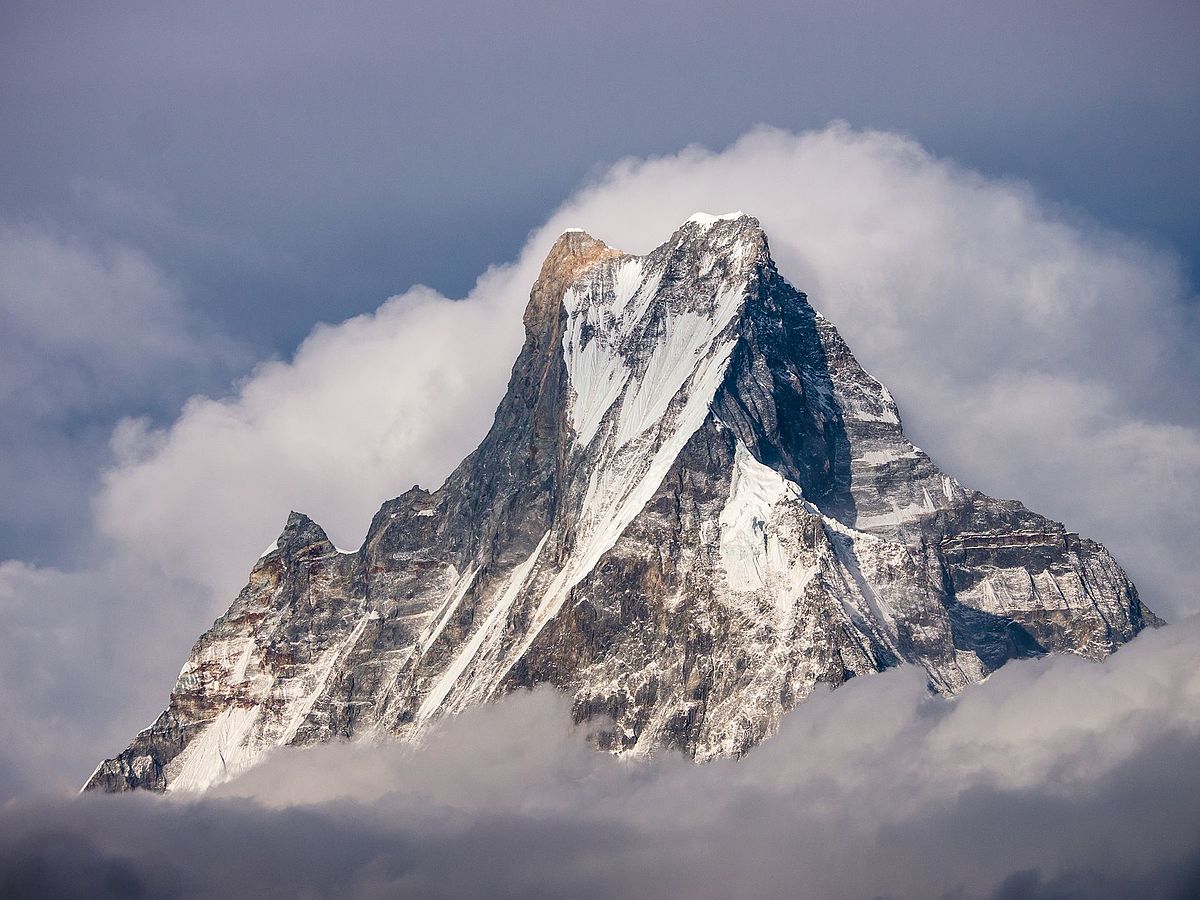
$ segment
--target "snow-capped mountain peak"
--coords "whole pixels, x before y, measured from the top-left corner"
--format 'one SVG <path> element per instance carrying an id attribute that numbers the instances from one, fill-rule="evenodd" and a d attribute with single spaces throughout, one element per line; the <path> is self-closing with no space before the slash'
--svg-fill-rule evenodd
<path id="1" fill-rule="evenodd" d="M 773 731 L 781 716 L 816 689 L 899 664 L 922 665 L 935 689 L 951 694 L 1013 658 L 1060 650 L 1098 659 L 1156 620 L 1105 549 L 1022 507 L 965 489 L 905 438 L 892 395 L 860 367 L 836 331 L 778 272 L 758 220 L 741 213 L 696 214 L 646 256 L 624 253 L 578 229 L 563 231 L 548 253 L 525 310 L 526 339 L 490 433 L 436 492 L 414 489 L 383 504 L 358 552 L 339 552 L 312 520 L 294 513 L 231 607 L 196 643 L 161 717 L 89 779 L 89 789 L 197 789 L 230 776 L 272 747 L 387 732 L 412 738 L 437 718 L 519 687 L 548 681 L 573 695 L 577 717 L 608 716 L 599 744 L 618 753 L 677 749 L 697 760 L 740 754 Z"/>

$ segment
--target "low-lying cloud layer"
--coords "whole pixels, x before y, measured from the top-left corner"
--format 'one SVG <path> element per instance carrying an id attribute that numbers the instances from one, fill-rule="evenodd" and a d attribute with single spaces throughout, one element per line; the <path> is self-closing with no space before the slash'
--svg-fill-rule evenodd
<path id="1" fill-rule="evenodd" d="M 781 269 L 842 331 L 863 363 L 893 389 L 912 438 L 968 486 L 1017 498 L 1110 546 L 1154 610 L 1173 620 L 1200 611 L 1194 536 L 1200 528 L 1200 332 L 1191 290 L 1172 259 L 1048 206 L 1022 186 L 969 173 L 897 135 L 835 127 L 800 135 L 760 129 L 720 153 L 698 150 L 620 164 L 569 200 L 509 264 L 489 270 L 461 302 L 417 286 L 371 314 L 315 330 L 290 362 L 265 362 L 224 398 L 193 397 L 168 428 L 129 417 L 111 438 L 115 461 L 96 490 L 90 526 L 95 566 L 72 572 L 13 558 L 0 566 L 0 799 L 71 790 L 158 712 L 191 642 L 228 605 L 258 552 L 274 538 L 291 508 L 310 513 L 340 546 L 356 546 L 378 504 L 413 484 L 435 487 L 484 434 L 521 340 L 520 314 L 544 253 L 562 228 L 576 225 L 629 252 L 648 252 L 692 212 L 742 209 L 761 218 Z M 1069 896 L 1097 872 L 1127 890 L 1183 884 L 1197 843 L 1188 758 L 1196 753 L 1195 625 L 1149 635 L 1102 667 L 1058 659 L 1008 668 L 955 704 L 926 703 L 918 674 L 901 671 L 851 685 L 791 716 L 782 734 L 741 763 L 695 769 L 674 761 L 631 765 L 593 754 L 563 732 L 560 702 L 538 694 L 463 718 L 421 754 L 338 748 L 284 756 L 238 783 L 259 799 L 161 805 L 142 798 L 18 804 L 0 815 L 7 879 L 70 873 L 183 891 L 198 879 L 218 890 L 245 894 L 268 878 L 354 877 L 365 891 L 382 884 L 447 892 L 490 859 L 498 892 L 537 894 L 631 891 L 672 896 L 689 884 L 703 897 L 791 890 L 803 874 L 816 895 L 839 883 L 851 894 L 931 895 L 964 883 L 974 895 L 1004 888 L 1010 896 Z M 103 257 L 56 242 L 45 245 L 91 266 L 99 285 L 150 284 L 112 314 L 129 327 L 62 337 L 44 319 L 38 327 L 66 361 L 45 367 L 42 388 L 71 366 L 100 383 L 111 366 L 128 365 L 136 388 L 232 350 L 183 316 L 175 290 L 138 257 Z M 305 766 L 338 774 L 319 796 Z M 96 301 L 78 289 L 55 295 L 71 306 Z M 51 390 L 4 401 L 23 405 L 55 394 Z M 85 389 L 62 407 L 97 402 Z M 185 860 L 152 863 L 178 846 Z M 141 345 L 161 353 L 132 360 Z"/>
<path id="2" fill-rule="evenodd" d="M 695 766 L 681 759 L 622 760 L 591 750 L 570 723 L 568 701 L 550 689 L 522 693 L 446 721 L 417 749 L 386 743 L 278 751 L 262 765 L 201 800 L 90 796 L 73 802 L 13 804 L 0 812 L 0 893 L 33 888 L 59 896 L 154 895 L 510 897 L 942 897 L 1067 898 L 1190 897 L 1200 886 L 1200 671 L 1200 619 L 1142 636 L 1102 666 L 1070 657 L 1013 663 L 953 701 L 928 696 L 921 673 L 906 668 L 854 681 L 831 694 L 819 695 L 786 718 L 779 734 L 741 759 Z"/>

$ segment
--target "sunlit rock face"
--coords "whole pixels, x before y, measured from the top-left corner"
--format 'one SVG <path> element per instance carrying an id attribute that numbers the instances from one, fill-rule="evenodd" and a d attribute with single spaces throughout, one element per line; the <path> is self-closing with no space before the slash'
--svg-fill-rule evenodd
<path id="1" fill-rule="evenodd" d="M 275 746 L 386 734 L 414 738 L 433 720 L 519 687 L 547 681 L 572 694 L 578 719 L 597 718 L 599 746 L 617 752 L 680 751 L 698 761 L 742 753 L 773 732 L 781 716 L 817 688 L 898 665 L 922 666 L 933 689 L 950 695 L 1012 659 L 1058 651 L 1098 660 L 1158 619 L 1141 605 L 1135 587 L 1103 547 L 1011 501 L 996 500 L 964 487 L 906 439 L 890 392 L 860 367 L 834 328 L 778 273 L 757 220 L 736 215 L 693 217 L 648 256 L 625 255 L 580 231 L 564 232 L 549 253 L 525 312 L 526 340 L 489 434 L 436 492 L 415 488 L 381 506 L 359 551 L 339 552 L 314 522 L 295 512 L 232 606 L 195 644 L 163 714 L 120 755 L 99 765 L 87 789 L 198 790 L 229 777 Z"/>

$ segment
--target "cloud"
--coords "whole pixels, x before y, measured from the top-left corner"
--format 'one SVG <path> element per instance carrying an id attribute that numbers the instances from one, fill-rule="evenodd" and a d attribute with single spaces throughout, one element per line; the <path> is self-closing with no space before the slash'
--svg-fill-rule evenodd
<path id="1" fill-rule="evenodd" d="M 589 749 L 581 730 L 570 728 L 569 703 L 552 689 L 523 692 L 443 722 L 420 746 L 341 744 L 277 751 L 264 764 L 202 799 L 87 796 L 69 802 L 15 803 L 0 811 L 0 891 L 31 887 L 68 897 L 100 888 L 167 895 L 643 897 L 1184 897 L 1200 885 L 1200 780 L 1192 763 L 1200 749 L 1200 618 L 1143 635 L 1103 665 L 1064 656 L 1013 663 L 952 701 L 928 695 L 919 673 L 904 669 L 857 679 L 831 694 L 821 694 L 785 718 L 780 733 L 742 759 L 696 766 L 678 757 L 626 761 Z"/>
<path id="2" fill-rule="evenodd" d="M 378 504 L 417 483 L 436 486 L 486 432 L 521 338 L 520 301 L 537 271 L 527 266 L 504 268 L 483 277 L 471 298 L 455 303 L 421 286 L 389 300 L 375 313 L 315 329 L 289 363 L 271 362 L 256 369 L 234 397 L 218 400 L 194 397 L 170 429 L 156 430 L 131 422 L 120 431 L 124 463 L 109 472 L 97 506 L 99 527 L 132 554 L 151 548 L 170 570 L 210 586 L 222 601 L 241 584 L 257 553 L 279 533 L 290 508 L 314 515 L 340 546 L 357 547 Z"/>
<path id="3" fill-rule="evenodd" d="M 16 796 L 40 791 L 68 795 L 76 790 L 103 754 L 126 744 L 133 733 L 148 724 L 165 705 L 183 656 L 195 638 L 197 613 L 210 598 L 194 585 L 165 576 L 160 567 L 121 557 L 75 573 L 13 560 L 0 562 L 0 803 Z"/>
<path id="4" fill-rule="evenodd" d="M 131 411 L 163 415 L 194 390 L 225 382 L 245 359 L 245 348 L 214 331 L 187 309 L 179 289 L 142 253 L 119 243 L 92 249 L 42 228 L 0 228 L 0 492 L 7 500 L 0 509 L 0 537 L 7 545 L 0 554 L 58 562 L 91 525 L 86 506 L 101 467 L 110 461 L 106 448 L 114 422 Z"/>
<path id="5" fill-rule="evenodd" d="M 122 243 L 88 246 L 46 227 L 0 227 L 0 522 L 0 801 L 32 785 L 69 791 L 93 762 L 98 744 L 117 746 L 164 700 L 181 654 L 195 637 L 196 611 L 209 597 L 165 574 L 149 553 L 144 564 L 131 554 L 114 554 L 108 541 L 97 538 L 90 504 L 103 469 L 114 462 L 112 429 L 130 412 L 169 421 L 184 398 L 197 389 L 223 384 L 249 359 L 246 346 L 222 335 L 189 307 L 181 289 L 146 255 Z M 130 419 L 118 429 L 117 437 L 137 430 Z"/>

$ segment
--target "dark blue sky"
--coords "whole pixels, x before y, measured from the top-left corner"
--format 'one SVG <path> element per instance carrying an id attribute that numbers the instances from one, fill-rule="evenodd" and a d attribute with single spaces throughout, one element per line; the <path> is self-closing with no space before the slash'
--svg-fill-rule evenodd
<path id="1" fill-rule="evenodd" d="M 143 249 L 219 327 L 263 349 L 287 353 L 317 320 L 339 320 L 419 281 L 458 297 L 487 264 L 511 259 L 534 227 L 597 167 L 625 156 L 672 152 L 693 141 L 719 148 L 759 122 L 800 130 L 842 117 L 857 127 L 881 127 L 911 134 L 932 151 L 986 172 L 1030 180 L 1041 193 L 1119 229 L 1177 249 L 1193 272 L 1200 271 L 1200 18 L 1194 3 L 928 2 L 642 3 L 478 2 L 290 4 L 7 2 L 3 4 L 0 121 L 6 170 L 0 188 L 0 219 L 48 223 L 86 241 L 120 239 Z"/>

